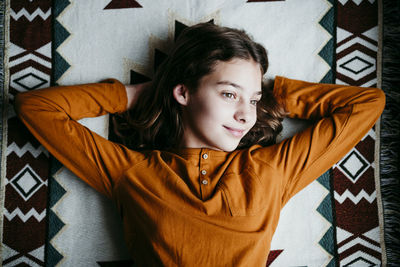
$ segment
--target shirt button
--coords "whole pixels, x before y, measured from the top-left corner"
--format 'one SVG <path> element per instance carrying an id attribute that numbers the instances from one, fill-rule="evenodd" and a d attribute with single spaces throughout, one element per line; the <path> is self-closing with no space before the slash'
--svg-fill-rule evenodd
<path id="1" fill-rule="evenodd" d="M 203 159 L 207 159 L 208 158 L 208 154 L 203 154 L 202 158 L 203 156 Z"/>
<path id="2" fill-rule="evenodd" d="M 209 184 L 208 183 L 208 181 L 206 180 L 202 180 L 202 184 L 205 185 Z"/>
<path id="3" fill-rule="evenodd" d="M 202 170 L 201 173 L 202 175 L 206 175 L 207 171 L 206 173 L 206 170 Z"/>

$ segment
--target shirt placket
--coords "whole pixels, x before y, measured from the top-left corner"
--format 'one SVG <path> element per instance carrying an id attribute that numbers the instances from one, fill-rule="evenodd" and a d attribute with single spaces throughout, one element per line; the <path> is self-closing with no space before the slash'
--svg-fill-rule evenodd
<path id="1" fill-rule="evenodd" d="M 200 157 L 199 170 L 199 183 L 201 195 L 202 200 L 206 200 L 210 193 L 210 178 L 209 173 L 210 175 L 210 158 L 209 151 L 210 150 L 202 148 L 204 149 L 201 149 Z"/>

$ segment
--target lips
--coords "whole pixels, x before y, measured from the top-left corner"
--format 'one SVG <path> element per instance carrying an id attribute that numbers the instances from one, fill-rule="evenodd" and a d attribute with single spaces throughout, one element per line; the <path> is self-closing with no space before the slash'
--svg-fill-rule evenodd
<path id="1" fill-rule="evenodd" d="M 229 131 L 227 132 L 229 132 L 235 137 L 240 138 L 244 135 L 245 131 L 245 130 L 238 129 L 230 127 L 225 126 L 223 127 Z"/>

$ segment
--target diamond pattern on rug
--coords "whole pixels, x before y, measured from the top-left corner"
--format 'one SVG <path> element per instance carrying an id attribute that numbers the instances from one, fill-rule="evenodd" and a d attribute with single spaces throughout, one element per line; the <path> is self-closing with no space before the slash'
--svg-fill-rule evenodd
<path id="1" fill-rule="evenodd" d="M 356 50 L 343 57 L 337 61 L 338 69 L 337 69 L 341 74 L 346 76 L 354 80 L 359 80 L 363 77 L 368 75 L 371 73 L 375 72 L 376 68 L 376 60 L 360 50 Z"/>
<path id="2" fill-rule="evenodd" d="M 345 174 L 348 179 L 354 183 L 356 183 L 358 180 L 371 164 L 355 149 L 352 149 L 337 165 L 338 168 Z"/>
<path id="3" fill-rule="evenodd" d="M 3 266 L 44 266 L 44 248 L 46 233 L 46 221 L 48 158 L 48 152 L 43 149 L 33 137 L 22 123 L 18 120 L 13 112 L 9 112 L 7 123 L 7 149 L 5 153 L 6 170 L 2 181 L 5 187 L 4 194 L 2 249 L 1 257 Z M 8 60 L 6 64 L 9 73 L 8 80 L 9 87 L 5 88 L 4 94 L 8 95 L 9 103 L 5 103 L 11 111 L 15 95 L 22 92 L 50 86 L 51 63 L 51 27 L 52 13 L 51 9 L 52 1 L 43 0 L 27 1 L 10 0 L 7 13 L 9 24 L 9 39 L 7 44 Z"/>
<path id="4" fill-rule="evenodd" d="M 47 185 L 47 181 L 45 182 L 41 180 L 41 179 L 29 165 L 26 165 L 23 169 L 12 178 L 11 178 L 10 182 L 11 184 L 24 200 L 26 201 L 39 190 L 41 186 L 46 185 Z"/>
<path id="5" fill-rule="evenodd" d="M 358 3 L 345 1 L 339 1 L 343 2 L 338 11 L 337 42 L 337 70 L 336 83 L 341 84 L 347 84 L 367 87 L 372 86 L 376 86 L 376 55 L 378 48 L 378 35 L 376 3 L 365 1 L 359 1 Z M 362 25 L 360 23 L 364 18 L 368 22 Z M 350 22 L 351 19 L 358 21 Z M 358 13 L 358 10 L 363 13 Z"/>
<path id="6" fill-rule="evenodd" d="M 375 145 L 376 135 L 374 127 L 342 160 L 335 165 L 332 171 L 334 192 L 337 241 L 339 261 L 338 266 L 381 266 L 382 250 L 380 243 L 379 223 L 377 195 L 375 180 Z M 371 0 L 339 0 L 337 11 L 336 83 L 368 87 L 377 87 L 377 76 L 376 72 L 378 43 L 378 10 L 377 1 Z"/>
<path id="7" fill-rule="evenodd" d="M 28 90 L 33 90 L 42 86 L 46 84 L 47 82 L 47 80 L 41 78 L 33 73 L 28 73 L 18 78 L 13 80 L 16 84 Z"/>

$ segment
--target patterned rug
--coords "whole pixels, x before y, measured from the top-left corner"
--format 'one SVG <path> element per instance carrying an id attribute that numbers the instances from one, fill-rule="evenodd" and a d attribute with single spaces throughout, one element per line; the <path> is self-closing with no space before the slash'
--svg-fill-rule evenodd
<path id="1" fill-rule="evenodd" d="M 346 84 L 369 87 L 381 86 L 382 30 L 381 3 L 376 0 L 262 0 L 203 1 L 79 0 L 9 0 L 0 2 L 1 39 L 1 85 L 1 163 L 1 257 L 3 266 L 129 266 L 131 261 L 124 245 L 120 220 L 112 204 L 78 179 L 53 158 L 30 134 L 16 117 L 12 107 L 14 97 L 17 93 L 58 84 L 62 85 L 93 82 L 112 77 L 131 84 L 151 80 L 155 69 L 165 56 L 177 33 L 186 27 L 197 23 L 210 21 L 216 24 L 244 29 L 267 48 L 271 63 L 268 78 L 278 75 L 316 82 Z M 294 197 L 284 208 L 278 227 L 273 239 L 267 266 L 376 266 L 396 264 L 396 260 L 384 238 L 384 213 L 380 183 L 380 143 L 381 121 L 341 160 L 327 172 Z M 101 117 L 80 120 L 82 124 L 105 137 L 109 134 L 109 115 Z M 304 128 L 304 122 L 285 119 L 282 139 Z"/>

